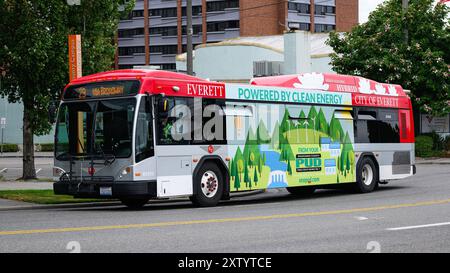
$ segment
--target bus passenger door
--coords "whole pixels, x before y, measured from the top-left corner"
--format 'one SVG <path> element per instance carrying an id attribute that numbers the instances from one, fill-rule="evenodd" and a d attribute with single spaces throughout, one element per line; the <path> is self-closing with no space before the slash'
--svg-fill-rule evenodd
<path id="1" fill-rule="evenodd" d="M 154 140 L 154 125 L 152 101 L 150 96 L 143 96 L 140 101 L 137 116 L 134 142 L 135 140 L 135 153 L 134 180 L 139 181 L 156 181 L 156 164 Z"/>

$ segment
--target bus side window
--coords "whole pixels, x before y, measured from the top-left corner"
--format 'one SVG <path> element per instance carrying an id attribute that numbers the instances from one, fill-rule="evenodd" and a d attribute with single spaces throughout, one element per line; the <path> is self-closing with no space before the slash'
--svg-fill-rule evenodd
<path id="1" fill-rule="evenodd" d="M 357 119 L 355 123 L 355 143 L 400 143 L 398 111 L 387 109 L 378 109 L 380 110 L 370 109 L 359 109 L 357 113 Z"/>
<path id="2" fill-rule="evenodd" d="M 379 110 L 379 119 L 380 141 L 382 143 L 400 143 L 399 121 L 398 114 L 398 110 L 386 110 L 382 109 L 384 110 Z"/>
<path id="3" fill-rule="evenodd" d="M 379 132 L 377 126 L 377 114 L 376 110 L 361 110 L 361 109 L 357 111 L 357 118 L 355 122 L 355 129 L 354 127 L 355 135 L 355 143 L 377 143 L 379 139 Z"/>

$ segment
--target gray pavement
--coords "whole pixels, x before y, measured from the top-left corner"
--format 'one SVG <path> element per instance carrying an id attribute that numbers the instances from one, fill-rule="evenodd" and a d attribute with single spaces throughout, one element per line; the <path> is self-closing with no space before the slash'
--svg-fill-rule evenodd
<path id="1" fill-rule="evenodd" d="M 17 179 L 22 176 L 22 157 L 15 157 L 9 156 L 11 157 L 0 157 L 0 175 L 3 180 L 12 181 Z M 52 177 L 53 159 L 52 157 L 35 157 L 35 168 L 37 173 L 37 177 L 43 179 L 48 179 Z"/>
<path id="2" fill-rule="evenodd" d="M 312 197 L 293 197 L 283 190 L 268 191 L 262 194 L 237 198 L 224 202 L 213 208 L 195 208 L 187 201 L 150 203 L 142 210 L 130 210 L 118 205 L 72 208 L 54 208 L 12 211 L 0 211 L 0 252 L 67 252 L 66 247 L 69 242 L 79 242 L 82 252 L 243 252 L 247 253 L 262 252 L 369 252 L 374 246 L 382 252 L 450 252 L 450 168 L 441 164 L 418 165 L 418 175 L 404 180 L 394 181 L 371 194 L 353 194 L 339 190 L 320 190 Z"/>

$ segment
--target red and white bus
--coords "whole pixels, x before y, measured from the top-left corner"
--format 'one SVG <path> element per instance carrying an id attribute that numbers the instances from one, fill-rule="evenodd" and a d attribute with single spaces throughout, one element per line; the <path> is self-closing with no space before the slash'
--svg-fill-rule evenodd
<path id="1" fill-rule="evenodd" d="M 351 186 L 358 192 L 371 192 L 381 183 L 412 176 L 415 172 L 413 116 L 410 100 L 400 85 L 385 84 L 354 76 L 314 73 L 257 78 L 249 84 L 223 84 L 173 72 L 142 70 L 120 70 L 91 75 L 74 80 L 64 90 L 56 123 L 54 177 L 54 190 L 56 194 L 68 194 L 80 198 L 117 198 L 130 207 L 142 207 L 149 199 L 188 196 L 198 206 L 212 206 L 230 197 L 231 192 L 276 188 L 286 188 L 291 194 L 311 194 L 315 189 L 344 184 Z"/>

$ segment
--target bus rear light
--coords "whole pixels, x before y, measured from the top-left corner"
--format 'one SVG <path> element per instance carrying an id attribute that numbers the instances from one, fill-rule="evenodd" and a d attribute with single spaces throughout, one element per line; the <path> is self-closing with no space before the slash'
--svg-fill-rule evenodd
<path id="1" fill-rule="evenodd" d="M 140 172 L 136 172 L 135 175 L 136 177 L 140 177 L 141 175 L 141 173 Z"/>

